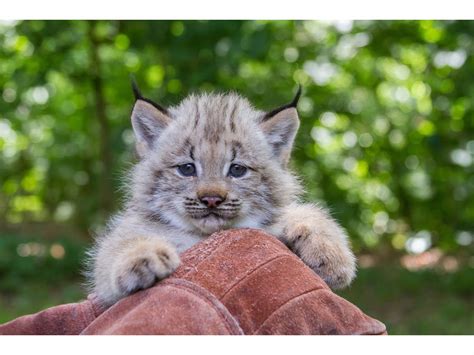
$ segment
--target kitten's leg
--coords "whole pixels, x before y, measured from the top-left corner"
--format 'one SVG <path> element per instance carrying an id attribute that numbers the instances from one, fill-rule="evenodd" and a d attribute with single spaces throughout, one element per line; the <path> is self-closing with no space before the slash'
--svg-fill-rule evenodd
<path id="1" fill-rule="evenodd" d="M 309 204 L 298 204 L 294 203 L 284 209 L 283 213 L 279 220 L 271 230 L 281 240 L 287 245 L 333 289 L 338 289 L 348 286 L 354 277 L 356 269 L 356 260 L 350 248 L 348 237 L 344 231 L 329 215 L 325 210 L 320 207 Z"/>
<path id="2" fill-rule="evenodd" d="M 115 230 L 110 234 L 100 238 L 93 253 L 94 263 L 94 269 L 91 274 L 94 291 L 103 304 L 110 305 L 122 298 L 138 290 L 150 287 L 157 281 L 167 277 L 176 269 L 180 262 L 178 254 L 174 247 L 157 236 L 143 236 L 134 231 L 129 230 L 125 233 L 119 230 Z"/>

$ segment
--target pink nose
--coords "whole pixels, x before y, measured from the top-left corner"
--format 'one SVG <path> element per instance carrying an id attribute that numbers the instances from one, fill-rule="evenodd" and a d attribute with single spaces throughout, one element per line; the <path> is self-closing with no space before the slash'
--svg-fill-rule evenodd
<path id="1" fill-rule="evenodd" d="M 214 208 L 220 205 L 224 200 L 222 197 L 218 196 L 204 196 L 200 198 L 200 201 L 209 208 Z"/>

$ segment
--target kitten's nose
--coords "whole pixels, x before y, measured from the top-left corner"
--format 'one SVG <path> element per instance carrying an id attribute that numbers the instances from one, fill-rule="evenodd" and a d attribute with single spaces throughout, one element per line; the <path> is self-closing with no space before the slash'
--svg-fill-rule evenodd
<path id="1" fill-rule="evenodd" d="M 218 206 L 226 199 L 220 196 L 204 196 L 199 198 L 200 201 L 209 208 L 214 208 Z"/>

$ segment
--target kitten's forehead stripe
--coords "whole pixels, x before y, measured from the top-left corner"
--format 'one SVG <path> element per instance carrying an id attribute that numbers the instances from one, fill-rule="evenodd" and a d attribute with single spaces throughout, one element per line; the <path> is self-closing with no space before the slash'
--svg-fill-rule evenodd
<path id="1" fill-rule="evenodd" d="M 232 140 L 232 144 L 234 148 L 235 147 L 238 150 L 242 150 L 242 148 L 243 148 L 241 143 L 237 140 L 233 139 L 235 140 Z"/>
<path id="2" fill-rule="evenodd" d="M 197 98 L 195 100 L 195 121 L 194 128 L 196 129 L 198 126 L 200 119 L 200 115 L 199 106 Z"/>
<path id="3" fill-rule="evenodd" d="M 233 108 L 229 116 L 230 124 L 230 128 L 232 133 L 235 133 L 235 115 L 238 105 L 238 104 L 235 100 L 233 107 Z"/>
<path id="4" fill-rule="evenodd" d="M 234 161 L 236 157 L 237 153 L 237 151 L 235 147 L 236 146 L 232 146 L 232 156 L 231 161 Z"/>
<path id="5" fill-rule="evenodd" d="M 228 111 L 229 101 L 227 100 L 226 99 L 221 110 L 221 115 L 223 119 L 226 119 L 227 113 Z"/>
<path id="6" fill-rule="evenodd" d="M 232 148 L 232 161 L 236 159 L 237 153 L 240 153 L 242 149 L 242 145 L 239 141 L 235 140 L 232 140 L 231 144 Z"/>
<path id="7" fill-rule="evenodd" d="M 191 145 L 191 141 L 189 137 L 186 138 L 186 139 L 175 148 L 175 154 L 178 155 L 185 155 L 189 154 L 189 148 Z"/>

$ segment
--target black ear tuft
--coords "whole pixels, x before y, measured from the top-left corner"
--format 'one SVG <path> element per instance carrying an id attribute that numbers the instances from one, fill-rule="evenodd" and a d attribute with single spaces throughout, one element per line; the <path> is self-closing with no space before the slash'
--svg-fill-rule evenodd
<path id="1" fill-rule="evenodd" d="M 131 75 L 131 83 L 132 89 L 135 99 L 135 101 L 141 100 L 146 102 L 150 104 L 163 113 L 168 115 L 168 110 L 162 106 L 155 102 L 150 99 L 143 97 L 136 81 L 133 75 Z"/>
<path id="2" fill-rule="evenodd" d="M 130 75 L 132 90 L 136 101 L 142 99 L 143 99 L 143 97 L 141 93 L 137 83 L 136 82 L 135 77 L 132 75 Z"/>
<path id="3" fill-rule="evenodd" d="M 299 83 L 297 92 L 296 94 L 292 101 L 289 105 L 289 107 L 293 107 L 297 108 L 297 105 L 299 101 L 300 97 L 302 93 L 302 87 Z"/>
<path id="4" fill-rule="evenodd" d="M 291 102 L 275 109 L 265 114 L 264 118 L 263 116 L 263 121 L 265 121 L 269 119 L 277 114 L 282 111 L 289 108 L 297 108 L 297 105 L 299 101 L 302 92 L 302 88 L 301 85 L 298 85 L 298 89 L 295 96 Z"/>

